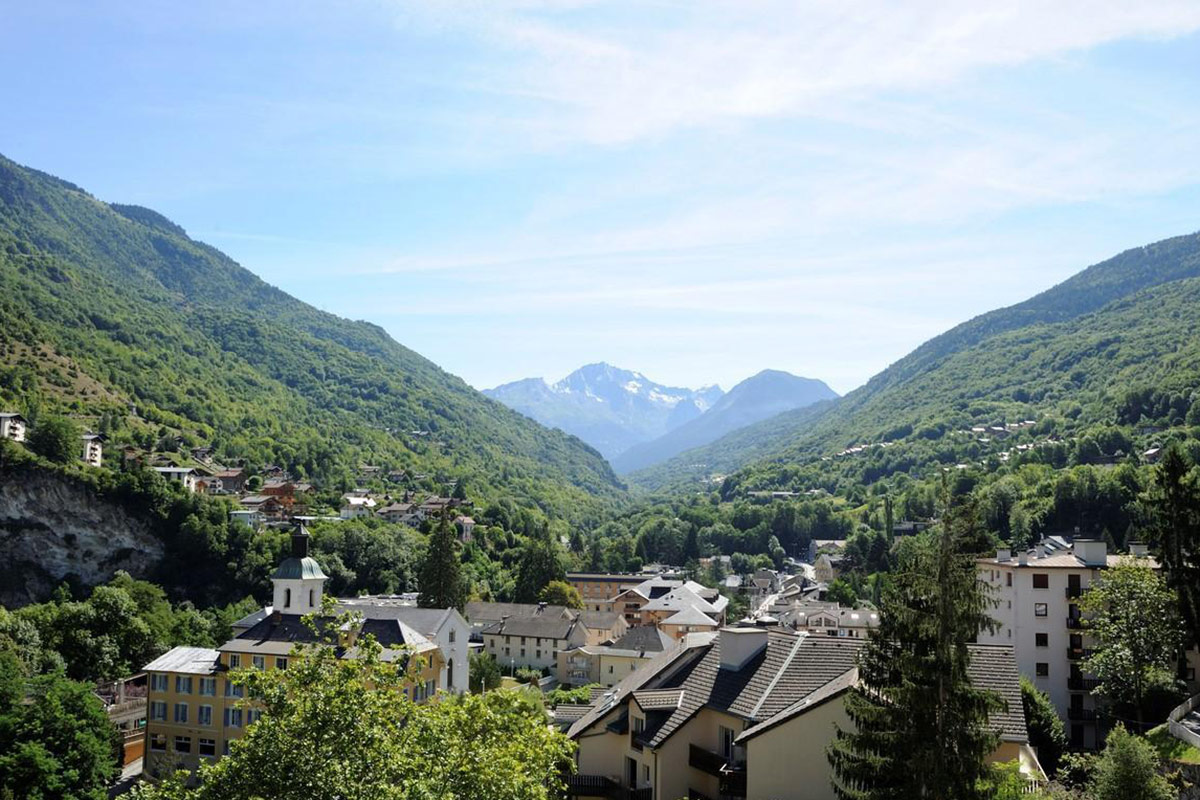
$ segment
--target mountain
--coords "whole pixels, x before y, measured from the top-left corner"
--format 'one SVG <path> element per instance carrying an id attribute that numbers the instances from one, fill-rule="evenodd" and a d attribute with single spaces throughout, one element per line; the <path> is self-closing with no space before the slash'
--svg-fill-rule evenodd
<path id="1" fill-rule="evenodd" d="M 1024 302 L 976 317 L 929 341 L 841 399 L 795 411 L 752 425 L 629 477 L 648 489 L 681 488 L 730 472 L 725 489 L 828 487 L 858 481 L 866 485 L 900 472 L 913 474 L 988 457 L 1012 457 L 1007 431 L 1001 441 L 970 434 L 973 427 L 994 427 L 1027 420 L 1037 423 L 1024 436 L 1036 448 L 1059 442 L 1072 448 L 1110 432 L 1118 438 L 1109 455 L 1161 441 L 1164 429 L 1182 424 L 1200 384 L 1200 234 L 1191 234 L 1132 249 L 1089 268 Z"/>
<path id="2" fill-rule="evenodd" d="M 788 411 L 839 397 L 836 393 L 820 380 L 800 377 L 778 370 L 765 370 L 736 385 L 703 414 L 671 430 L 657 439 L 632 447 L 612 461 L 615 470 L 620 474 L 631 472 L 663 461 L 683 452 L 712 442 L 733 431 Z"/>
<path id="3" fill-rule="evenodd" d="M 695 390 L 657 384 L 639 373 L 622 369 L 603 363 L 595 363 L 578 369 L 557 383 L 548 384 L 541 378 L 524 379 L 486 390 L 484 394 L 547 426 L 557 428 L 583 439 L 608 458 L 614 458 L 636 444 L 653 439 L 699 416 L 711 407 L 723 394 L 718 386 L 710 386 Z"/>
<path id="4" fill-rule="evenodd" d="M 0 408 L 34 412 L 56 408 L 110 434 L 111 441 L 150 444 L 163 437 L 180 437 L 186 446 L 211 445 L 217 460 L 276 464 L 331 488 L 351 482 L 359 463 L 406 471 L 408 481 L 434 489 L 461 478 L 475 500 L 507 499 L 560 516 L 584 517 L 624 497 L 623 488 L 601 456 L 578 439 L 543 427 L 484 396 L 368 323 L 344 319 L 318 310 L 267 284 L 215 248 L 189 238 L 183 229 L 152 210 L 102 202 L 75 185 L 0 157 Z"/>

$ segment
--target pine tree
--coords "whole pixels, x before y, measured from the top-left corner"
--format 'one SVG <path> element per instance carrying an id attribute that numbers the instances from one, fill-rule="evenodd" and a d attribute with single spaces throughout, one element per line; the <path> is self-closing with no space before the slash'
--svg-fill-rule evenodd
<path id="1" fill-rule="evenodd" d="M 1180 612 L 1191 643 L 1200 642 L 1200 489 L 1190 474 L 1191 464 L 1177 446 L 1171 446 L 1164 455 L 1145 500 L 1150 515 L 1151 531 L 1155 546 L 1164 568 L 1168 586 L 1178 594 Z"/>
<path id="2" fill-rule="evenodd" d="M 525 603 L 536 602 L 541 592 L 551 581 L 565 579 L 565 573 L 559 553 L 558 547 L 548 527 L 543 525 L 540 531 L 528 539 L 523 549 L 517 570 L 516 583 L 514 592 L 516 601 Z"/>
<path id="3" fill-rule="evenodd" d="M 428 549 L 418 574 L 419 585 L 418 606 L 425 608 L 454 608 L 462 610 L 468 598 L 468 588 L 462 570 L 458 542 L 454 527 L 450 523 L 448 513 L 444 513 L 437 527 L 431 535 Z"/>
<path id="4" fill-rule="evenodd" d="M 930 798 L 937 800 L 966 800 L 987 796 L 985 759 L 997 745 L 997 737 L 988 724 L 988 714 L 1004 706 L 996 693 L 974 688 L 968 677 L 969 645 L 981 631 L 995 629 L 988 612 L 991 602 L 977 576 L 970 554 L 978 528 L 973 504 L 950 508 L 939 531 L 906 541 L 900 550 L 896 573 L 882 594 L 880 625 L 872 634 L 860 657 L 860 684 L 846 699 L 846 709 L 854 727 L 839 729 L 829 752 L 836 794 L 843 800 Z"/>

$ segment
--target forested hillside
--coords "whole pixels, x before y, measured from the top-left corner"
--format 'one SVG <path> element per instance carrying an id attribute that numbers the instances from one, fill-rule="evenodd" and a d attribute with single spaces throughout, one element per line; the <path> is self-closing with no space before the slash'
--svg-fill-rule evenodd
<path id="1" fill-rule="evenodd" d="M 279 464 L 296 475 L 331 486 L 348 483 L 359 464 L 372 464 L 432 483 L 463 478 L 481 500 L 504 497 L 563 518 L 587 518 L 624 494 L 606 461 L 578 439 L 543 427 L 489 399 L 389 337 L 380 327 L 323 313 L 270 286 L 215 249 L 189 238 L 181 228 L 149 209 L 103 203 L 76 186 L 0 157 L 0 370 L 0 406 L 36 418 L 42 412 L 63 412 L 121 442 L 149 444 L 164 435 L 179 436 L 185 446 L 213 446 L 217 461 Z"/>
<path id="2" fill-rule="evenodd" d="M 696 487 L 725 474 L 724 491 L 864 487 L 896 473 L 924 476 L 948 466 L 1039 460 L 1061 464 L 1109 461 L 1187 434 L 1170 429 L 1200 422 L 1193 395 L 1200 382 L 1200 235 L 1192 234 L 1131 250 L 1086 270 L 1026 302 L 980 316 L 932 340 L 840 400 L 777 416 L 630 477 L 649 489 Z M 1032 420 L 1033 424 L 997 433 L 991 429 Z"/>

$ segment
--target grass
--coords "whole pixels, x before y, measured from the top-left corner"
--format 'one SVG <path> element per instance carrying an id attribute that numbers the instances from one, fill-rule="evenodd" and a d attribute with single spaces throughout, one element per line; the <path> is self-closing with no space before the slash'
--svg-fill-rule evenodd
<path id="1" fill-rule="evenodd" d="M 1191 764 L 1200 764 L 1200 750 L 1172 736 L 1169 730 L 1168 725 L 1164 723 L 1148 732 L 1145 738 L 1155 747 L 1163 761 Z"/>

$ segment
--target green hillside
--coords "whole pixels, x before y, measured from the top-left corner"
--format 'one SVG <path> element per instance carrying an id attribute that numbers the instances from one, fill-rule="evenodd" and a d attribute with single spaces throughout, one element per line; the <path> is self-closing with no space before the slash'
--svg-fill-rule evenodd
<path id="1" fill-rule="evenodd" d="M 846 489 L 857 482 L 866 486 L 894 474 L 927 475 L 941 467 L 996 458 L 1039 458 L 1084 464 L 1163 441 L 1176 428 L 1191 422 L 1192 395 L 1200 380 L 1200 235 L 1193 234 L 1130 250 L 1089 269 L 1023 303 L 980 316 L 930 341 L 840 400 L 772 418 L 630 477 L 632 482 L 651 489 L 695 487 L 726 473 L 725 489 Z M 1037 424 L 997 437 L 969 434 L 970 428 L 999 426 L 1032 419 Z M 853 454 L 845 450 L 878 443 Z"/>
<path id="2" fill-rule="evenodd" d="M 393 340 L 379 327 L 326 314 L 270 286 L 215 249 L 189 238 L 181 228 L 149 209 L 103 203 L 76 186 L 0 157 L 0 407 L 33 414 L 56 409 L 112 434 L 114 442 L 148 443 L 165 432 L 192 446 L 212 445 L 218 461 L 280 464 L 296 474 L 330 486 L 348 483 L 359 463 L 406 471 L 413 481 L 467 480 L 472 496 L 484 500 L 506 497 L 565 519 L 591 517 L 623 495 L 623 489 L 602 457 L 577 439 L 545 428 L 489 399 Z"/>

